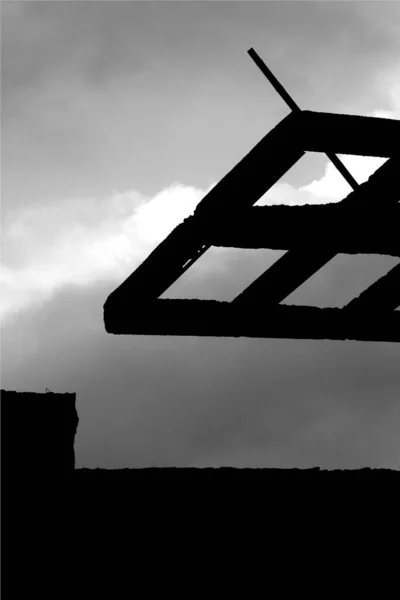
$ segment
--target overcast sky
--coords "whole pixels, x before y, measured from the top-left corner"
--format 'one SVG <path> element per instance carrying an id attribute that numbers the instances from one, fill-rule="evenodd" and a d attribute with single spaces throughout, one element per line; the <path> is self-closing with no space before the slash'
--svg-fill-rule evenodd
<path id="1" fill-rule="evenodd" d="M 78 467 L 219 466 L 358 468 L 366 466 L 396 468 L 400 460 L 400 345 L 350 342 L 114 336 L 105 333 L 102 310 L 106 297 L 195 206 L 210 188 L 289 112 L 246 53 L 253 46 L 302 108 L 323 111 L 400 118 L 400 4 L 396 2 L 80 2 L 29 2 L 2 1 L 2 270 L 1 281 L 2 343 L 1 388 L 30 391 L 76 392 L 80 421 L 75 446 Z M 283 253 L 212 248 L 165 295 L 169 297 L 232 298 Z M 289 303 L 341 306 L 399 262 L 387 256 L 339 256 L 288 299 Z M 337 202 L 351 190 L 322 155 L 307 154 L 260 202 L 293 204 Z M 358 182 L 364 181 L 385 159 L 342 157 Z"/>

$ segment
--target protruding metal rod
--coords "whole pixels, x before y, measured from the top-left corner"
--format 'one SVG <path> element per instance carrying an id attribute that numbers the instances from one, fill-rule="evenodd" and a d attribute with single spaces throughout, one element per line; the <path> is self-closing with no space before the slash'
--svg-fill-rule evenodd
<path id="1" fill-rule="evenodd" d="M 300 108 L 273 74 L 264 62 L 253 48 L 249 48 L 248 53 L 249 55 L 267 78 L 271 84 L 292 111 L 300 111 Z M 336 155 L 327 152 L 326 155 L 331 161 L 350 186 L 354 189 L 358 188 L 358 183 Z"/>
<path id="2" fill-rule="evenodd" d="M 274 88 L 289 107 L 294 111 L 300 111 L 300 108 L 291 97 L 281 84 L 276 78 L 264 62 L 253 48 L 248 49 L 248 53 L 255 63 L 267 78 Z"/>

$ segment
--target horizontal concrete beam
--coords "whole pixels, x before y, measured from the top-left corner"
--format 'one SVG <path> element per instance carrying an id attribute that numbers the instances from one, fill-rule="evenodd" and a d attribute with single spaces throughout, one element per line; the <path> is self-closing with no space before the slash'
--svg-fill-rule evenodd
<path id="1" fill-rule="evenodd" d="M 295 111 L 296 120 L 293 126 L 295 137 L 302 140 L 302 149 L 307 151 L 382 157 L 400 156 L 400 148 L 399 144 L 400 134 L 400 120 L 361 116 L 307 111 Z"/>
<path id="2" fill-rule="evenodd" d="M 238 214 L 228 215 L 222 219 L 217 219 L 204 224 L 207 229 L 208 238 L 213 246 L 244 248 L 263 248 L 286 250 L 299 248 L 312 250 L 318 254 L 322 249 L 342 253 L 357 254 L 362 253 L 400 256 L 400 236 L 399 232 L 400 216 L 400 205 L 383 211 L 351 207 L 347 209 L 339 203 L 328 205 L 282 206 L 264 206 L 247 209 Z"/>
<path id="3" fill-rule="evenodd" d="M 129 302 L 105 306 L 104 315 L 105 326 L 108 333 L 119 334 L 231 337 L 349 340 L 400 342 L 400 313 L 396 312 L 372 314 L 362 311 L 355 315 L 342 309 L 279 305 L 272 308 L 264 309 L 258 305 L 243 305 L 238 309 L 232 303 L 209 300 L 180 300 L 162 299 L 140 305 L 138 311 L 133 311 Z"/>

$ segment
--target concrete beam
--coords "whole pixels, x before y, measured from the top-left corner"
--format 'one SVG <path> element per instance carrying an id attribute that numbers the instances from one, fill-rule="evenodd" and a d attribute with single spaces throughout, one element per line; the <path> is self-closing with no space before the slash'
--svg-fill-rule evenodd
<path id="1" fill-rule="evenodd" d="M 234 337 L 348 340 L 400 342 L 400 313 L 395 311 L 371 315 L 362 311 L 356 315 L 347 312 L 343 309 L 280 305 L 266 310 L 258 305 L 242 305 L 238 310 L 232 303 L 209 300 L 181 300 L 161 299 L 143 305 L 138 313 L 133 312 L 128 302 L 113 308 L 106 306 L 104 317 L 107 333 L 117 334 Z"/>
<path id="2" fill-rule="evenodd" d="M 302 148 L 307 151 L 382 157 L 389 157 L 400 156 L 400 120 L 341 114 L 337 114 L 309 111 L 296 111 L 296 121 L 293 127 L 296 137 L 302 140 Z"/>
<path id="3" fill-rule="evenodd" d="M 400 213 L 400 205 L 384 211 L 368 208 L 364 211 L 353 207 L 347 208 L 339 203 L 328 205 L 282 206 L 284 205 L 255 207 L 243 211 L 239 214 L 228 215 L 224 218 L 206 223 L 208 238 L 213 246 L 244 248 L 266 248 L 280 250 L 306 249 L 318 254 L 322 250 L 341 253 L 357 254 L 362 253 L 400 256 L 400 237 L 399 233 Z"/>

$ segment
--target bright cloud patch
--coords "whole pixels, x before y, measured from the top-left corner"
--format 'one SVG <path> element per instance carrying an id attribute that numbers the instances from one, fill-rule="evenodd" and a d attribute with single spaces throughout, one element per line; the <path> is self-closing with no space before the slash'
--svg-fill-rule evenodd
<path id="1" fill-rule="evenodd" d="M 157 243 L 166 237 L 179 222 L 193 213 L 200 199 L 206 193 L 191 187 L 186 187 L 177 185 L 166 189 L 160 192 L 152 201 L 142 204 L 137 210 L 133 220 L 134 227 L 143 241 L 153 244 Z"/>
<path id="2" fill-rule="evenodd" d="M 258 206 L 283 204 L 292 205 L 302 205 L 316 202 L 316 198 L 313 193 L 302 189 L 297 189 L 292 185 L 286 182 L 278 182 L 259 199 L 256 204 Z"/>
<path id="3" fill-rule="evenodd" d="M 331 162 L 327 162 L 325 173 L 322 178 L 300 188 L 300 192 L 310 193 L 321 200 L 319 202 L 334 202 L 339 201 L 348 195 L 353 190 L 350 186 L 344 179 Z M 339 155 L 341 161 L 356 180 L 360 184 L 366 181 L 387 159 L 383 158 L 343 155 Z"/>
<path id="4" fill-rule="evenodd" d="M 83 285 L 109 279 L 120 280 L 127 276 L 176 225 L 192 213 L 198 203 L 207 191 L 176 184 L 164 190 L 151 199 L 145 198 L 135 191 L 129 191 L 98 202 L 92 199 L 68 200 L 55 206 L 35 206 L 7 216 L 3 237 L 3 265 L 0 282 L 1 290 L 1 316 L 14 313 L 28 306 L 37 304 L 49 298 L 61 286 L 70 284 Z"/>
<path id="5" fill-rule="evenodd" d="M 272 187 L 267 193 L 263 195 L 257 203 L 260 206 L 264 205 L 287 204 L 293 205 L 318 204 L 337 202 L 346 197 L 353 190 L 350 186 L 344 179 L 331 162 L 327 160 L 324 175 L 319 179 L 297 189 L 291 184 L 284 182 L 279 182 Z M 366 181 L 387 159 L 383 158 L 345 155 L 338 155 L 342 162 L 353 176 L 360 184 Z"/>

